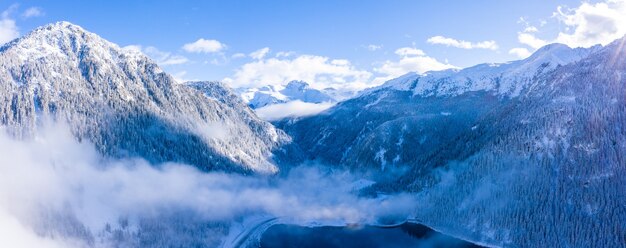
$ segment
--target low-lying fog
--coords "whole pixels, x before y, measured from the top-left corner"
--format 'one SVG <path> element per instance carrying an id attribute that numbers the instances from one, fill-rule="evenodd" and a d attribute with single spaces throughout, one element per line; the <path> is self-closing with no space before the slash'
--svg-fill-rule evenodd
<path id="1" fill-rule="evenodd" d="M 415 200 L 411 195 L 402 194 L 375 199 L 359 197 L 356 191 L 364 184 L 362 180 L 345 171 L 331 171 L 325 167 L 308 165 L 295 168 L 281 177 L 246 176 L 222 173 L 203 173 L 188 165 L 171 163 L 152 165 L 141 159 L 111 159 L 102 157 L 89 142 L 78 143 L 65 125 L 53 124 L 41 129 L 33 139 L 15 140 L 2 131 L 0 135 L 0 149 L 4 155 L 0 158 L 0 244 L 16 247 L 84 247 L 132 246 L 205 243 L 209 246 L 219 245 L 228 234 L 231 223 L 240 222 L 250 216 L 267 216 L 278 217 L 285 222 L 297 225 L 375 224 L 379 218 L 390 216 L 408 218 L 413 211 Z"/>

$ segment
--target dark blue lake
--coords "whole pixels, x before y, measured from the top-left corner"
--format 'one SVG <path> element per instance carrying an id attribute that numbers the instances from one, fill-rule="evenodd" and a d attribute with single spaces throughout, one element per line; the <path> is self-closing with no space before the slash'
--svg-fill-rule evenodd
<path id="1" fill-rule="evenodd" d="M 306 227 L 290 225 L 275 225 L 271 227 L 261 236 L 260 247 L 265 248 L 285 248 L 290 247 L 299 248 L 340 247 L 344 248 L 389 247 L 422 247 L 427 248 L 442 247 L 483 247 L 462 240 L 439 233 L 423 225 L 411 223 L 407 223 L 393 227 L 379 227 L 371 226 L 349 227 Z"/>

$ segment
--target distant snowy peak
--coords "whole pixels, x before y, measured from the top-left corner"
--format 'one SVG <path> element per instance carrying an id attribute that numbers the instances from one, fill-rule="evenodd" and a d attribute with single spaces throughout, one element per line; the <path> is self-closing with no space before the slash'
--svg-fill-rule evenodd
<path id="1" fill-rule="evenodd" d="M 335 89 L 331 88 L 320 90 L 312 88 L 305 81 L 290 81 L 286 86 L 278 85 L 270 85 L 258 88 L 240 88 L 239 91 L 242 98 L 248 105 L 254 109 L 276 104 L 298 100 L 307 103 L 312 103 L 335 102 L 340 100 L 341 94 L 338 94 Z"/>
<path id="2" fill-rule="evenodd" d="M 319 90 L 311 88 L 306 82 L 300 81 L 290 81 L 283 90 L 279 92 L 293 100 L 300 100 L 304 102 L 317 103 L 333 101 L 336 100 L 324 92 L 324 90 Z"/>
<path id="3" fill-rule="evenodd" d="M 533 78 L 552 70 L 559 66 L 582 60 L 603 47 L 598 45 L 590 48 L 571 48 L 562 44 L 551 44 L 541 48 L 528 58 L 521 60 L 504 63 L 487 63 L 478 65 L 460 70 L 452 69 L 441 71 L 433 71 L 422 74 L 412 72 L 391 80 L 380 86 L 366 91 L 362 94 L 368 94 L 383 89 L 390 89 L 402 91 L 412 91 L 414 95 L 423 96 L 455 96 L 471 91 L 490 91 L 500 96 L 515 97 L 531 82 Z"/>
<path id="4" fill-rule="evenodd" d="M 291 81 L 286 85 L 285 90 L 293 91 L 298 92 L 304 91 L 311 88 L 310 87 L 309 84 L 303 81 L 293 80 L 295 81 Z"/>

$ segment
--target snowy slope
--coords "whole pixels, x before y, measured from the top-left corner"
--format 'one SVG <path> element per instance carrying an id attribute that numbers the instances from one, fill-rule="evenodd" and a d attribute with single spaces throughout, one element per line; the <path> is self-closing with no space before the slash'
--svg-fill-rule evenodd
<path id="1" fill-rule="evenodd" d="M 289 102 L 298 100 L 307 103 L 314 103 L 335 102 L 341 99 L 342 95 L 337 93 L 334 89 L 331 88 L 322 90 L 311 88 L 308 83 L 301 81 L 290 81 L 287 85 L 283 86 L 270 85 L 259 88 L 242 88 L 238 90 L 246 103 L 254 109 L 276 104 Z"/>
<path id="2" fill-rule="evenodd" d="M 342 164 L 368 173 L 379 183 L 367 191 L 373 194 L 380 192 L 412 191 L 421 198 L 416 207 L 416 216 L 427 224 L 448 234 L 491 245 L 513 247 L 622 247 L 626 236 L 625 186 L 626 182 L 626 119 L 626 62 L 625 37 L 605 47 L 598 46 L 588 49 L 573 49 L 557 44 L 546 46 L 527 59 L 503 64 L 484 64 L 458 71 L 452 70 L 424 74 L 408 74 L 339 104 L 321 115 L 281 122 L 277 124 L 288 132 L 309 158 L 331 164 Z"/>
<path id="3" fill-rule="evenodd" d="M 473 91 L 489 91 L 497 95 L 509 97 L 515 97 L 532 82 L 534 77 L 548 71 L 554 70 L 556 67 L 578 61 L 598 50 L 600 46 L 589 48 L 577 48 L 573 49 L 563 44 L 550 44 L 540 49 L 527 59 L 505 63 L 482 64 L 460 70 L 452 69 L 441 71 L 428 72 L 423 75 L 415 73 L 410 73 L 389 81 L 381 86 L 365 91 L 370 92 L 387 88 L 406 91 L 413 91 L 414 95 L 425 96 L 454 96 Z"/>
<path id="4" fill-rule="evenodd" d="M 16 136 L 26 138 L 36 133 L 37 127 L 45 117 L 68 123 L 77 139 L 87 139 L 94 143 L 102 153 L 116 157 L 139 156 L 156 163 L 174 161 L 192 164 L 204 170 L 275 172 L 277 168 L 272 161 L 272 151 L 288 141 L 288 137 L 268 123 L 260 120 L 222 85 L 217 84 L 212 86 L 218 93 L 208 96 L 192 88 L 177 84 L 171 76 L 165 73 L 150 59 L 138 52 L 124 49 L 68 22 L 59 22 L 36 29 L 23 37 L 8 43 L 0 48 L 0 124 L 6 127 Z"/>
<path id="5" fill-rule="evenodd" d="M 475 240 L 515 247 L 551 246 L 556 247 L 623 247 L 626 234 L 626 195 L 626 161 L 623 155 L 626 154 L 626 94 L 623 89 L 626 85 L 625 39 L 621 39 L 578 62 L 565 65 L 541 79 L 518 101 L 513 101 L 487 115 L 475 124 L 476 128 L 457 137 L 457 142 L 437 151 L 444 160 L 430 161 L 431 166 L 443 165 L 447 167 L 427 176 L 412 179 L 423 183 L 410 186 L 428 188 L 429 195 L 424 194 L 424 200 L 428 205 L 418 211 L 420 218 L 429 220 L 430 224 Z"/>
<path id="6" fill-rule="evenodd" d="M 490 111 L 532 89 L 538 80 L 561 66 L 578 61 L 599 50 L 600 46 L 587 49 L 578 48 L 573 49 L 561 44 L 552 44 L 540 49 L 527 59 L 501 64 L 483 64 L 461 70 L 449 70 L 429 72 L 424 75 L 409 73 L 375 88 L 364 91 L 359 96 L 340 103 L 325 114 L 296 121 L 288 120 L 279 125 L 290 133 L 311 158 L 320 158 L 330 163 L 356 165 L 382 168 L 389 164 L 405 165 L 420 161 L 422 157 L 404 152 L 410 149 L 419 154 L 434 149 L 443 143 L 441 137 L 451 138 L 472 127 L 474 122 Z"/>

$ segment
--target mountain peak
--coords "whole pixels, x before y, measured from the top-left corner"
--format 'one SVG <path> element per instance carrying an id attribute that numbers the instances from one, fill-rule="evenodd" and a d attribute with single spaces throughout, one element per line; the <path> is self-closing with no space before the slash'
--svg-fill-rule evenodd
<path id="1" fill-rule="evenodd" d="M 530 69 L 530 72 L 535 72 L 537 68 L 541 67 L 542 65 L 549 64 L 550 68 L 552 68 L 558 65 L 563 65 L 580 60 L 597 51 L 602 47 L 598 45 L 593 47 L 587 48 L 577 47 L 579 48 L 572 48 L 567 45 L 559 43 L 554 43 L 542 47 L 535 52 L 529 57 L 521 61 L 522 66 L 520 66 L 519 70 L 526 70 Z"/>
<path id="2" fill-rule="evenodd" d="M 551 43 L 540 48 L 535 52 L 537 53 L 544 52 L 553 51 L 557 49 L 572 49 L 572 48 L 565 44 L 559 43 Z"/>
<path id="3" fill-rule="evenodd" d="M 63 30 L 75 32 L 85 32 L 85 31 L 82 27 L 67 21 L 59 21 L 57 22 L 48 24 L 36 29 L 37 30 Z"/>
<path id="4" fill-rule="evenodd" d="M 60 21 L 36 28 L 27 34 L 4 45 L 0 51 L 13 52 L 23 61 L 54 57 L 78 58 L 86 53 L 90 53 L 93 57 L 100 58 L 97 60 L 110 62 L 115 61 L 122 57 L 134 61 L 147 59 L 146 56 L 138 52 L 120 48 L 119 46 L 104 39 L 96 34 L 92 33 L 77 25 L 66 21 Z"/>
<path id="5" fill-rule="evenodd" d="M 540 48 L 531 55 L 527 60 L 531 60 L 544 57 L 547 56 L 557 56 L 570 53 L 570 51 L 574 50 L 574 49 L 564 44 L 558 43 L 553 43 L 544 46 Z"/>
<path id="6" fill-rule="evenodd" d="M 303 81 L 297 80 L 292 80 L 294 81 L 290 81 L 286 86 L 287 89 L 293 89 L 302 90 L 306 88 L 308 88 L 309 84 Z"/>
<path id="7" fill-rule="evenodd" d="M 39 118 L 47 116 L 68 124 L 76 138 L 93 142 L 101 153 L 115 157 L 142 157 L 152 163 L 177 162 L 192 164 L 207 170 L 219 169 L 233 171 L 276 172 L 277 168 L 273 163 L 271 151 L 288 139 L 268 123 L 260 120 L 228 89 L 218 83 L 197 83 L 198 87 L 187 87 L 177 84 L 169 74 L 165 73 L 151 60 L 137 52 L 130 52 L 76 25 L 66 22 L 58 22 L 37 28 L 21 38 L 12 41 L 0 50 L 0 105 L 13 107 L 0 109 L 0 125 L 7 125 L 16 136 L 25 137 L 36 132 Z M 209 95 L 196 89 L 201 86 L 210 89 Z M 163 140 L 167 140 L 171 146 L 163 146 Z"/>
<path id="8" fill-rule="evenodd" d="M 51 23 L 37 28 L 33 30 L 24 36 L 13 41 L 8 44 L 14 44 L 22 42 L 25 40 L 38 39 L 47 38 L 49 39 L 54 37 L 58 38 L 64 36 L 80 36 L 84 35 L 97 36 L 97 35 L 87 32 L 86 30 L 79 26 L 66 21 L 58 21 L 60 22 Z"/>
<path id="9" fill-rule="evenodd" d="M 581 60 L 598 51 L 599 46 L 588 48 L 571 48 L 565 44 L 553 43 L 539 49 L 526 59 L 497 64 L 490 63 L 477 65 L 460 70 L 454 69 L 439 71 L 433 71 L 422 74 L 408 73 L 397 78 L 387 81 L 383 85 L 364 91 L 362 95 L 369 94 L 387 88 L 402 91 L 413 90 L 414 95 L 427 96 L 455 96 L 470 91 L 490 91 L 501 96 L 516 97 L 537 73 L 543 73 L 554 69 L 560 65 L 564 65 Z"/>

